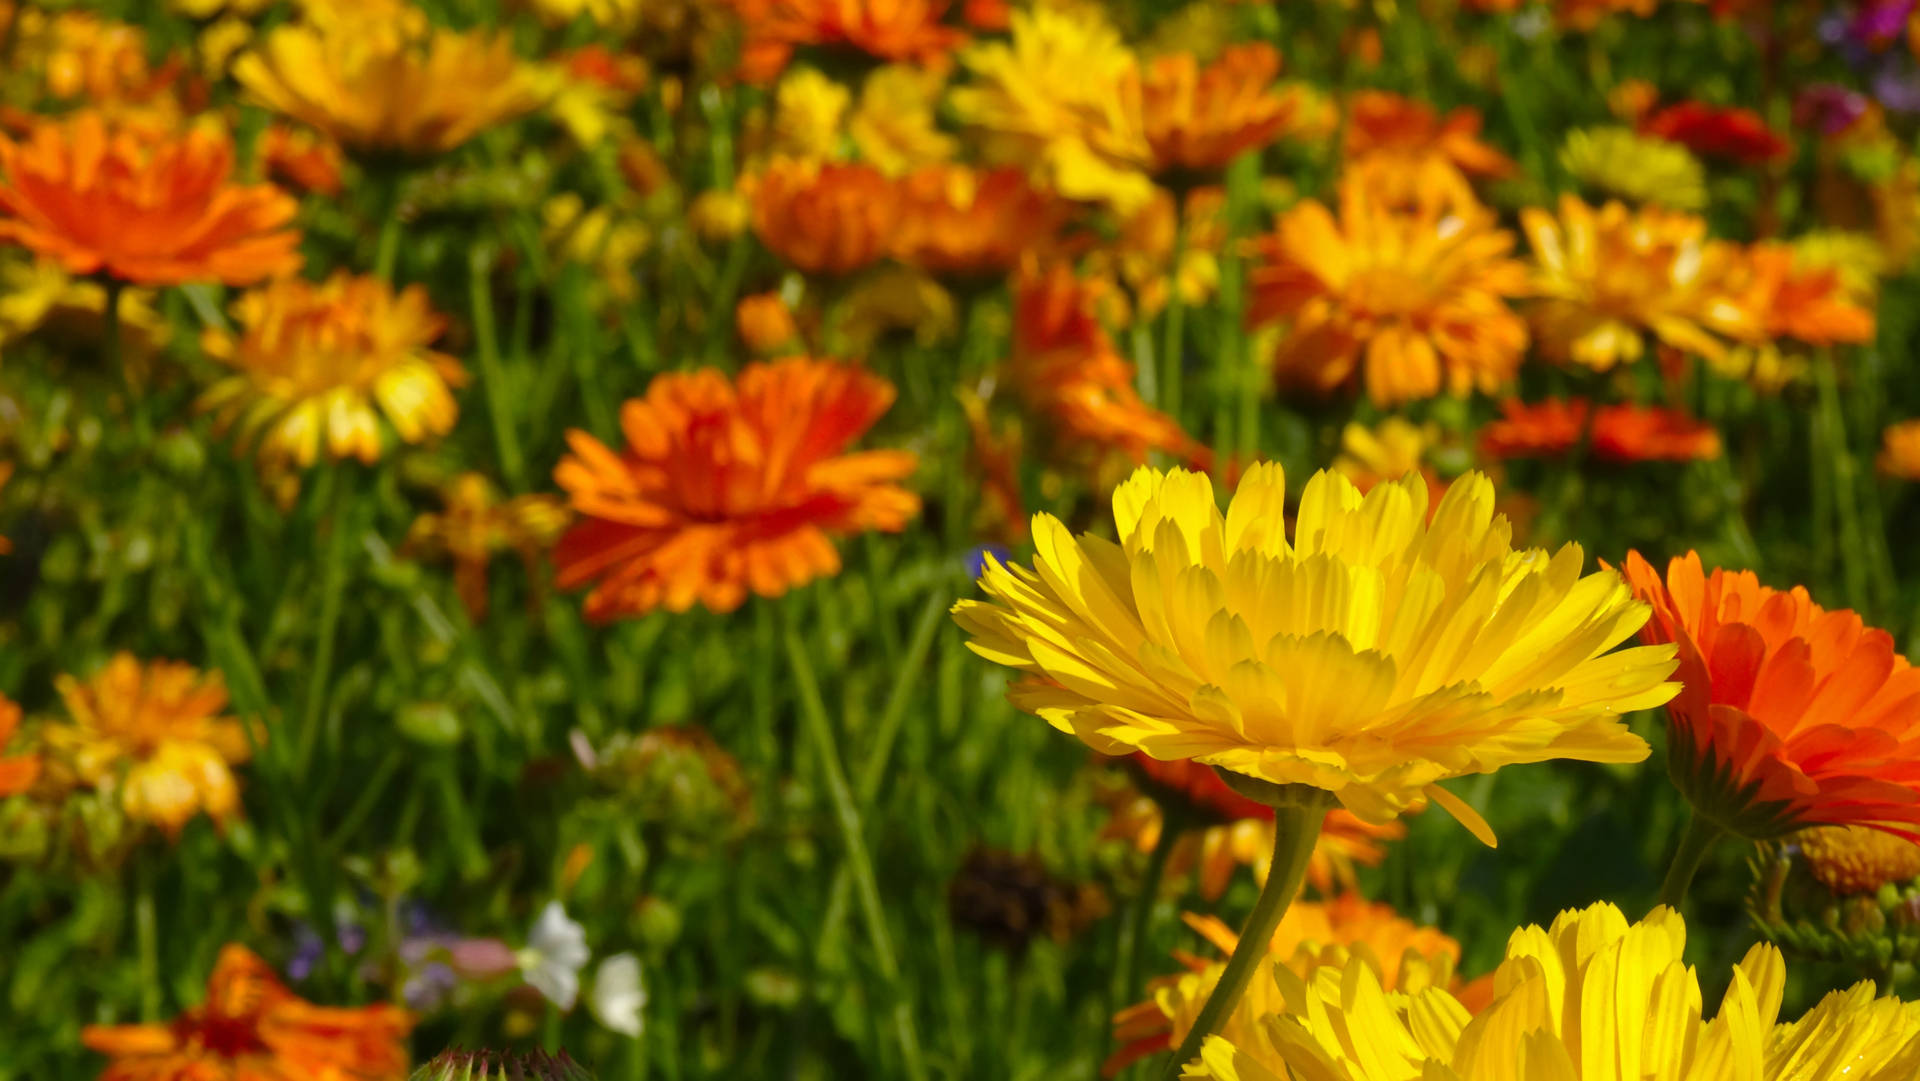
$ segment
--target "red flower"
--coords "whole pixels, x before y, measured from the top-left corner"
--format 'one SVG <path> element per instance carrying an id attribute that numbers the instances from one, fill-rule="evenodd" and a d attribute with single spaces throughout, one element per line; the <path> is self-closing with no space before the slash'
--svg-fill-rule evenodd
<path id="1" fill-rule="evenodd" d="M 1599 461 L 1622 462 L 1710 460 L 1719 456 L 1722 446 L 1716 429 L 1675 410 L 1629 404 L 1610 405 L 1593 412 L 1587 399 L 1548 400 L 1530 404 L 1511 399 L 1501 404 L 1503 419 L 1487 424 L 1480 433 L 1480 450 L 1494 458 L 1547 458 L 1567 454 L 1577 446 L 1585 432 L 1590 454 Z M 1591 432 L 1585 431 L 1589 414 L 1593 416 Z"/>
<path id="2" fill-rule="evenodd" d="M 1768 128 L 1764 120 L 1752 110 L 1738 107 L 1716 107 L 1697 102 L 1684 102 L 1655 111 L 1640 124 L 1643 133 L 1678 143 L 1703 156 L 1723 158 L 1746 164 L 1758 164 L 1786 159 L 1791 153 L 1791 144 Z"/>

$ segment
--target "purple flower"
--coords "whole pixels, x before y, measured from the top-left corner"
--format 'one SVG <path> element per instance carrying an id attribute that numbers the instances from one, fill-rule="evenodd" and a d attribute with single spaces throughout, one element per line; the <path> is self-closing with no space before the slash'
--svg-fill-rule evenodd
<path id="1" fill-rule="evenodd" d="M 1869 0 L 1855 15 L 1847 26 L 1847 36 L 1855 41 L 1877 49 L 1901 34 L 1916 0 Z"/>
<path id="2" fill-rule="evenodd" d="M 1836 135 L 1848 129 L 1865 114 L 1869 103 L 1865 96 L 1840 84 L 1824 83 L 1807 87 L 1800 94 L 1794 105 L 1793 116 L 1796 126 L 1812 129 L 1823 135 Z"/>
<path id="3" fill-rule="evenodd" d="M 1875 74 L 1872 83 L 1874 95 L 1887 110 L 1897 113 L 1911 113 L 1920 112 L 1920 71 L 1916 71 L 1911 64 L 1888 64 Z"/>

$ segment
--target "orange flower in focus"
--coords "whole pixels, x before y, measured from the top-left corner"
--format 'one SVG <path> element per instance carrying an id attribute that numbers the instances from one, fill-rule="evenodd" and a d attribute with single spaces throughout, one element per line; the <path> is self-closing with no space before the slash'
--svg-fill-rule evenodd
<path id="1" fill-rule="evenodd" d="M 1341 188 L 1338 218 L 1318 201 L 1304 201 L 1282 216 L 1274 233 L 1259 240 L 1261 262 L 1250 271 L 1250 323 L 1287 322 L 1290 326 L 1273 359 L 1280 379 L 1327 393 L 1362 375 L 1369 398 L 1383 407 L 1447 392 L 1494 391 L 1513 376 L 1527 343 L 1526 326 L 1506 302 L 1526 290 L 1526 267 L 1509 257 L 1515 236 L 1496 227 L 1492 213 L 1476 209 L 1457 216 L 1396 212 L 1358 184 Z"/>
<path id="2" fill-rule="evenodd" d="M 1200 172 L 1221 169 L 1242 152 L 1265 145 L 1282 132 L 1295 108 L 1291 100 L 1272 91 L 1280 66 L 1279 53 L 1270 46 L 1258 43 L 1228 47 L 1217 60 L 1202 69 L 1192 54 L 1183 52 L 1159 57 L 1144 69 L 1141 91 L 1143 128 L 1152 153 L 1154 171 L 1184 170 Z"/>
<path id="3" fill-rule="evenodd" d="M 736 0 L 754 40 L 792 47 L 798 45 L 848 46 L 886 60 L 927 62 L 948 52 L 964 41 L 965 33 L 941 24 L 948 5 L 947 0 L 744 0 Z"/>
<path id="4" fill-rule="evenodd" d="M 769 354 L 791 349 L 797 342 L 799 331 L 790 308 L 777 291 L 744 296 L 736 305 L 735 316 L 736 331 L 749 349 L 758 354 Z"/>
<path id="5" fill-rule="evenodd" d="M 538 581 L 536 570 L 540 555 L 566 527 L 570 514 L 563 502 L 553 495 L 524 495 L 504 500 L 483 474 L 468 472 L 455 477 L 441 492 L 445 512 L 421 514 L 410 527 L 405 546 L 409 555 L 444 555 L 453 562 L 456 592 L 474 622 L 484 619 L 489 606 L 488 568 L 496 553 L 511 550 L 520 555 L 530 581 Z"/>
<path id="6" fill-rule="evenodd" d="M 1028 183 L 1022 170 L 1009 169 L 974 170 L 962 165 L 934 165 L 920 169 L 899 181 L 898 223 L 891 244 L 892 255 L 903 262 L 936 273 L 969 274 L 1004 273 L 1012 269 L 1022 254 L 1049 244 L 1064 218 L 1066 206 Z"/>
<path id="7" fill-rule="evenodd" d="M 885 176 L 868 166 L 855 164 L 824 164 L 778 159 L 753 181 L 751 192 L 751 222 L 756 235 L 768 249 L 804 272 L 847 273 L 881 259 L 899 224 L 897 192 Z"/>
<path id="8" fill-rule="evenodd" d="M 13 241 L 58 262 L 72 274 L 102 274 L 141 285 L 170 285 L 202 281 L 247 284 L 299 268 L 298 233 L 288 227 L 297 209 L 293 199 L 271 185 L 230 185 L 234 149 L 226 135 L 201 127 L 175 138 L 110 124 L 96 113 L 84 112 L 69 119 L 39 121 L 23 143 L 0 135 L 0 241 Z"/>
<path id="9" fill-rule="evenodd" d="M 1594 410 L 1585 398 L 1547 400 L 1531 404 L 1510 400 L 1501 403 L 1502 419 L 1485 425 L 1480 434 L 1480 448 L 1484 454 L 1499 459 L 1560 457 L 1573 451 L 1584 438 L 1588 443 L 1587 452 L 1597 461 L 1622 462 L 1712 460 L 1723 452 L 1717 429 L 1674 410 L 1631 404 L 1614 404 Z"/>
<path id="10" fill-rule="evenodd" d="M 343 154 L 338 144 L 318 134 L 280 124 L 267 126 L 257 151 L 269 177 L 311 193 L 330 196 L 339 194 L 342 189 Z"/>
<path id="11" fill-rule="evenodd" d="M 1814 825 L 1861 825 L 1913 839 L 1920 820 L 1920 674 L 1898 653 L 1888 632 L 1868 627 L 1853 610 L 1825 610 L 1811 600 L 1804 586 L 1781 592 L 1761 585 L 1753 572 L 1717 569 L 1707 576 L 1696 552 L 1671 560 L 1664 580 L 1637 552 L 1629 552 L 1624 570 L 1630 587 L 1654 609 L 1639 637 L 1648 644 L 1677 642 L 1683 691 L 1669 703 L 1669 769 L 1674 781 L 1701 817 L 1740 836 L 1761 841 Z"/>
<path id="12" fill-rule="evenodd" d="M 746 366 L 733 381 L 714 369 L 657 376 L 644 398 L 628 400 L 620 415 L 627 448 L 619 454 L 583 431 L 568 432 L 571 450 L 554 472 L 580 518 L 554 552 L 562 588 L 596 583 L 584 606 L 589 618 L 599 622 L 665 607 L 679 613 L 697 602 L 718 613 L 741 605 L 748 591 L 771 598 L 841 567 L 832 537 L 874 529 L 898 532 L 919 509 L 919 497 L 897 484 L 917 466 L 913 453 L 899 450 L 847 451 L 891 405 L 895 391 L 884 379 L 849 364 L 800 357 Z"/>
<path id="13" fill-rule="evenodd" d="M 1644 118 L 1639 126 L 1642 133 L 1680 144 L 1702 157 L 1716 157 L 1748 165 L 1754 165 L 1783 160 L 1791 156 L 1791 144 L 1769 128 L 1759 114 L 1750 109 L 1729 106 L 1718 107 L 1690 101 L 1665 107 Z"/>
<path id="14" fill-rule="evenodd" d="M 415 1021 L 407 1011 L 385 1003 L 350 1009 L 316 1006 L 290 993 L 264 961 L 241 945 L 225 945 L 209 978 L 207 1000 L 167 1023 L 84 1027 L 80 1038 L 87 1048 L 112 1058 L 99 1081 L 403 1081 L 409 1064 L 406 1038 Z"/>
<path id="15" fill-rule="evenodd" d="M 1883 433 L 1883 444 L 1876 463 L 1882 473 L 1904 480 L 1920 480 L 1920 420 L 1907 420 L 1888 426 Z"/>
<path id="16" fill-rule="evenodd" d="M 17 730 L 22 714 L 21 707 L 0 693 L 0 798 L 16 795 L 31 787 L 40 774 L 40 760 L 36 755 L 28 754 L 7 756 L 4 751 Z"/>
<path id="17" fill-rule="evenodd" d="M 1506 178 L 1519 174 L 1517 163 L 1478 138 L 1483 120 L 1475 109 L 1459 107 L 1442 118 L 1431 105 L 1388 92 L 1370 90 L 1354 94 L 1350 100 L 1343 152 L 1354 180 L 1374 189 L 1377 198 L 1397 207 L 1415 206 L 1433 209 L 1457 209 L 1476 204 L 1469 180 Z"/>
<path id="18" fill-rule="evenodd" d="M 1796 267 L 1796 250 L 1790 245 L 1773 242 L 1758 242 L 1746 250 L 1741 287 L 1736 290 L 1738 305 L 1751 315 L 1743 339 L 1756 342 L 1790 338 L 1812 345 L 1871 342 L 1876 332 L 1875 313 L 1848 292 L 1838 266 Z"/>

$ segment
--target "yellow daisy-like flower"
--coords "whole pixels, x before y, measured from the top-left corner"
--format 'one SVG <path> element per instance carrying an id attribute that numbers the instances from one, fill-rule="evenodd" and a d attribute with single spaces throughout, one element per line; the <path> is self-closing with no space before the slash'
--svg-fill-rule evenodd
<path id="1" fill-rule="evenodd" d="M 357 152 L 429 155 L 453 150 L 483 130 L 537 109 L 558 87 L 558 82 L 538 72 L 515 55 L 510 38 L 419 27 L 410 20 L 342 17 L 276 27 L 258 47 L 235 60 L 232 74 L 262 105 L 323 132 Z"/>
<path id="2" fill-rule="evenodd" d="M 1708 203 L 1704 167 L 1682 144 L 1642 134 L 1628 127 L 1602 127 L 1571 131 L 1560 152 L 1560 161 L 1569 174 L 1588 188 L 1640 204 L 1652 204 L 1682 210 L 1698 210 Z"/>
<path id="3" fill-rule="evenodd" d="M 991 559 L 980 581 L 989 601 L 961 601 L 953 611 L 976 653 L 1022 672 L 1011 700 L 1108 755 L 1140 751 L 1159 759 L 1192 759 L 1267 782 L 1324 789 L 1365 821 L 1386 821 L 1427 794 L 1492 844 L 1485 822 L 1436 782 L 1512 764 L 1562 758 L 1603 762 L 1639 762 L 1650 749 L 1622 724 L 1621 714 L 1665 703 L 1679 688 L 1665 679 L 1675 666 L 1672 647 L 1639 647 L 1607 653 L 1644 624 L 1649 612 L 1613 570 L 1583 575 L 1581 548 L 1513 551 L 1488 478 L 1469 473 L 1454 482 L 1428 522 L 1428 487 L 1417 475 L 1378 485 L 1364 495 L 1343 475 L 1321 471 L 1304 487 L 1291 543 L 1285 530 L 1285 475 L 1275 463 L 1249 468 L 1224 517 L 1205 474 L 1141 468 L 1112 497 L 1119 542 L 1072 534 L 1050 514 L 1034 516 L 1035 568 L 1028 570 Z"/>
<path id="4" fill-rule="evenodd" d="M 402 442 L 419 443 L 452 430 L 458 408 L 448 387 L 465 383 L 465 372 L 454 358 L 427 348 L 442 330 L 442 319 L 430 309 L 424 288 L 416 285 L 395 293 L 381 280 L 340 272 L 319 284 L 284 278 L 246 294 L 235 304 L 234 317 L 244 329 L 238 338 L 219 331 L 207 331 L 202 344 L 209 356 L 237 370 L 202 394 L 199 407 L 214 412 L 219 427 L 236 429 L 243 449 L 257 443 L 263 467 L 312 466 L 323 450 L 334 459 L 354 458 L 371 465 L 382 453 L 380 418 L 383 414 Z"/>
<path id="5" fill-rule="evenodd" d="M 907 64 L 885 65 L 869 73 L 862 87 L 859 102 L 848 121 L 847 130 L 862 159 L 889 176 L 900 176 L 921 167 L 949 161 L 958 153 L 958 140 L 938 129 L 935 112 L 944 84 L 943 74 Z"/>
<path id="6" fill-rule="evenodd" d="M 807 160 L 828 160 L 838 157 L 842 120 L 851 102 L 851 93 L 847 88 L 815 69 L 802 67 L 789 70 L 775 91 L 775 106 L 772 130 L 774 151 L 780 155 Z"/>
<path id="7" fill-rule="evenodd" d="M 82 343 L 86 349 L 97 346 L 105 327 L 106 289 L 96 280 L 71 274 L 54 261 L 27 257 L 15 259 L 0 257 L 0 348 L 31 334 L 47 334 L 62 342 Z M 118 302 L 122 357 L 141 362 L 164 346 L 171 335 L 171 326 L 155 305 L 155 294 L 151 289 L 124 288 Z"/>
<path id="8" fill-rule="evenodd" d="M 1531 926 L 1515 933 L 1496 974 L 1493 1002 L 1473 1016 L 1453 995 L 1435 986 L 1404 994 L 1385 990 L 1374 967 L 1364 962 L 1322 968 L 1304 980 L 1284 966 L 1272 969 L 1279 1004 L 1258 1032 L 1211 1038 L 1184 1077 L 1224 1081 L 1653 1081 L 1904 1081 L 1920 1072 L 1920 1005 L 1875 997 L 1871 982 L 1831 993 L 1797 1022 L 1776 1023 L 1785 987 L 1785 965 L 1777 948 L 1756 944 L 1738 965 L 1716 1017 L 1705 1021 L 1697 973 L 1684 961 L 1685 925 L 1678 915 L 1663 906 L 1633 925 L 1611 904 L 1562 913 L 1549 930 Z"/>
<path id="9" fill-rule="evenodd" d="M 492 484 L 480 473 L 465 473 L 453 479 L 442 489 L 443 513 L 424 513 L 413 522 L 405 544 L 410 554 L 442 556 L 453 563 L 456 591 L 474 621 L 483 620 L 489 607 L 488 568 L 495 554 L 510 550 L 520 555 L 531 581 L 538 582 L 536 572 L 539 553 L 550 547 L 568 525 L 572 514 L 564 501 L 555 495 L 533 494 L 502 500 Z"/>
<path id="10" fill-rule="evenodd" d="M 1796 839 L 1813 875 L 1836 894 L 1873 893 L 1886 883 L 1905 884 L 1920 876 L 1920 844 L 1880 830 L 1861 826 L 1818 827 L 1801 832 Z"/>
<path id="11" fill-rule="evenodd" d="M 559 259 L 578 263 L 592 269 L 594 281 L 605 289 L 607 298 L 620 303 L 630 303 L 638 297 L 638 285 L 633 270 L 652 243 L 652 235 L 646 224 L 635 216 L 621 213 L 618 208 L 604 204 L 589 206 L 577 193 L 568 191 L 551 196 L 542 207 L 543 239 Z"/>

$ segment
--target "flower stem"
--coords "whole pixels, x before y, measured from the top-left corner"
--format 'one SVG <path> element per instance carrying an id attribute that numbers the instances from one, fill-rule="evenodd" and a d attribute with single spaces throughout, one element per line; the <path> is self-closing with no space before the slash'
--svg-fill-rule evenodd
<path id="1" fill-rule="evenodd" d="M 1243 929 L 1230 959 L 1190 1030 L 1161 1074 L 1163 1081 L 1177 1081 L 1185 1064 L 1196 1058 L 1206 1037 L 1218 1030 L 1238 1003 L 1256 967 L 1266 958 L 1274 931 L 1300 888 L 1328 807 L 1328 795 L 1321 790 L 1300 786 L 1279 786 L 1284 798 L 1276 801 L 1274 847 L 1269 876 Z"/>
<path id="2" fill-rule="evenodd" d="M 380 219 L 377 223 L 377 237 L 375 255 L 375 276 L 381 281 L 392 284 L 401 230 L 400 214 L 399 214 L 404 173 L 397 168 L 388 167 L 377 183 L 381 188 L 379 200 Z"/>
<path id="3" fill-rule="evenodd" d="M 523 457 L 509 408 L 510 389 L 505 385 L 505 371 L 501 362 L 493 309 L 491 277 L 493 254 L 485 245 L 477 245 L 469 256 L 470 294 L 476 347 L 491 425 L 503 475 L 514 492 L 524 491 Z"/>
<path id="4" fill-rule="evenodd" d="M 1172 851 L 1185 831 L 1185 826 L 1162 803 L 1161 808 L 1162 823 L 1159 836 L 1150 854 L 1121 944 L 1118 972 L 1120 982 L 1119 997 L 1123 999 L 1140 991 L 1140 970 L 1146 951 L 1145 945 L 1152 921 L 1152 916 Z"/>
<path id="5" fill-rule="evenodd" d="M 162 995 L 159 977 L 156 912 L 153 883 L 155 871 L 152 861 L 138 857 L 135 862 L 136 890 L 134 914 L 141 991 L 140 1000 L 142 1021 L 150 1024 L 160 1021 Z"/>
<path id="6" fill-rule="evenodd" d="M 299 739 L 298 776 L 305 778 L 319 735 L 328 694 L 345 583 L 350 531 L 348 520 L 353 501 L 354 465 L 340 462 L 332 471 L 326 519 L 327 539 L 323 558 L 321 603 L 313 663 L 307 684 Z"/>
<path id="7" fill-rule="evenodd" d="M 1179 288 L 1179 269 L 1184 259 L 1188 241 L 1187 226 L 1180 202 L 1176 196 L 1174 210 L 1174 234 L 1170 256 L 1169 285 L 1164 314 L 1161 372 L 1158 407 L 1178 422 L 1180 412 L 1184 362 L 1184 301 Z"/>
<path id="8" fill-rule="evenodd" d="M 1695 812 L 1690 817 L 1660 891 L 1659 903 L 1677 911 L 1681 909 L 1691 884 L 1707 854 L 1724 833 L 1722 828 Z"/>

